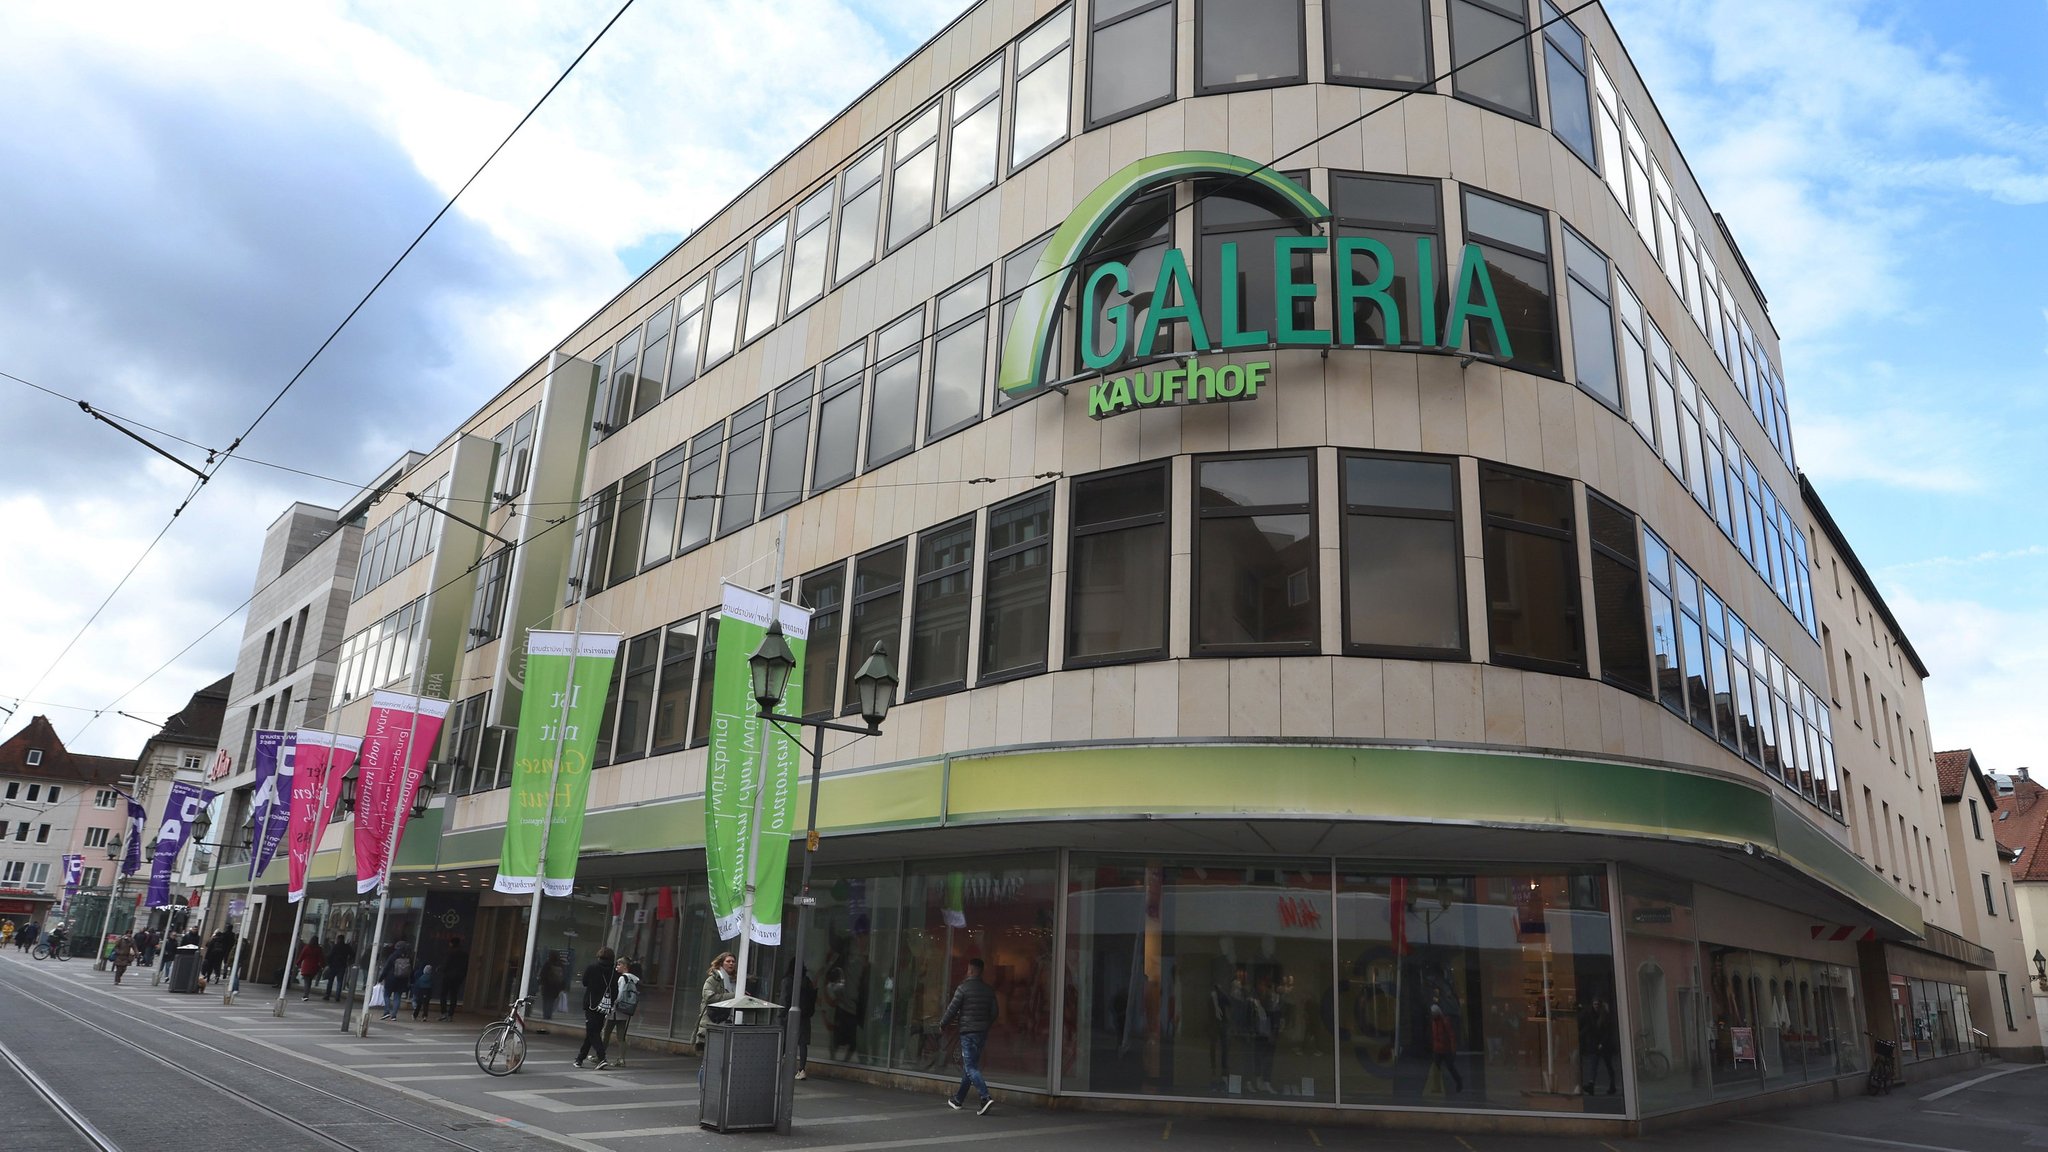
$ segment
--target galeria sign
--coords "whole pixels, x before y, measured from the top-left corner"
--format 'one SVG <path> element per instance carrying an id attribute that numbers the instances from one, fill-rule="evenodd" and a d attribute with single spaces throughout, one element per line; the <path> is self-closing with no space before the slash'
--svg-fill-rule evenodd
<path id="1" fill-rule="evenodd" d="M 1114 259 L 1094 265 L 1081 288 L 1081 362 L 1086 371 L 1106 371 L 1130 360 L 1173 354 L 1182 337 L 1195 353 L 1237 353 L 1280 347 L 1360 346 L 1359 315 L 1376 313 L 1380 335 L 1370 347 L 1463 347 L 1471 323 L 1487 322 L 1499 357 L 1512 357 L 1512 346 L 1482 250 L 1473 242 L 1462 245 L 1449 304 L 1441 317 L 1430 307 L 1404 316 L 1395 285 L 1410 281 L 1420 301 L 1438 298 L 1439 259 L 1434 238 L 1418 236 L 1413 251 L 1397 253 L 1375 237 L 1282 234 L 1249 251 L 1233 241 L 1219 245 L 1212 308 L 1205 308 L 1184 249 L 1166 249 L 1152 284 L 1132 284 L 1129 265 Z M 998 385 L 1012 399 L 1043 389 L 1061 305 L 1091 246 L 1130 201 L 1164 184 L 1195 177 L 1227 177 L 1286 205 L 1305 227 L 1328 221 L 1332 213 L 1315 195 L 1268 167 L 1225 152 L 1185 151 L 1144 158 L 1120 170 L 1088 194 L 1048 241 L 1023 291 L 1001 355 Z M 1194 361 L 1184 369 L 1171 367 L 1107 380 L 1090 394 L 1090 414 L 1097 417 L 1151 405 L 1249 398 L 1257 393 L 1248 371 L 1271 363 L 1237 365 L 1233 376 L 1198 377 Z M 1325 287 L 1296 268 L 1298 256 L 1329 253 L 1334 272 L 1333 329 L 1297 326 L 1296 306 L 1318 299 Z M 1273 316 L 1245 316 L 1240 271 L 1268 261 L 1275 290 Z M 1150 301 L 1136 317 L 1130 300 L 1134 289 Z M 1215 332 L 1204 318 L 1219 317 Z"/>

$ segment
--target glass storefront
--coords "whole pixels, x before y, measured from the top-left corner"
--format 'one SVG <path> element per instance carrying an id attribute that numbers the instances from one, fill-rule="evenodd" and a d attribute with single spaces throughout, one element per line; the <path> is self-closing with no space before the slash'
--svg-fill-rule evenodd
<path id="1" fill-rule="evenodd" d="M 1976 1047 L 1971 1031 L 1967 989 L 1961 985 L 1893 974 L 1890 979 L 1901 1061 L 1914 1061 L 1959 1054 Z"/>

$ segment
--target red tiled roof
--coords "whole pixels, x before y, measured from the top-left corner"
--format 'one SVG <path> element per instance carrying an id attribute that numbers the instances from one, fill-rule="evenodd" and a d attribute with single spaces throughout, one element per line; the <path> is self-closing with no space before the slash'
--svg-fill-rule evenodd
<path id="1" fill-rule="evenodd" d="M 2015 778 L 2013 794 L 2001 798 L 1992 822 L 1995 838 L 2002 848 L 2021 853 L 2014 866 L 2015 881 L 2048 882 L 2048 788 L 2031 779 Z"/>
<path id="2" fill-rule="evenodd" d="M 1961 798 L 1970 774 L 1970 767 L 1973 754 L 1969 749 L 1936 752 L 1935 758 L 1941 794 L 1944 800 L 1956 800 Z"/>
<path id="3" fill-rule="evenodd" d="M 45 716 L 35 715 L 22 730 L 0 744 L 0 775 L 102 784 L 115 784 L 124 773 L 133 772 L 135 761 L 71 753 L 67 750 L 52 725 Z M 27 760 L 31 751 L 41 753 L 38 764 L 30 765 Z"/>

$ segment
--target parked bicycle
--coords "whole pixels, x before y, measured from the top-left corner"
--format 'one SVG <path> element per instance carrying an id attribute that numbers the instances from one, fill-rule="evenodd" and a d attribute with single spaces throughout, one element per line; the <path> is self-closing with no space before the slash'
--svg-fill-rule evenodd
<path id="1" fill-rule="evenodd" d="M 1637 1071 L 1645 1079 L 1655 1081 L 1663 1080 L 1671 1074 L 1672 1067 L 1669 1055 L 1655 1046 L 1652 1034 L 1648 1031 L 1638 1032 L 1635 1050 Z"/>
<path id="2" fill-rule="evenodd" d="M 475 1059 L 480 1068 L 492 1076 L 506 1076 L 515 1072 L 522 1066 L 526 1051 L 524 1012 L 534 1005 L 533 997 L 523 997 L 514 1001 L 506 1017 L 486 1025 L 476 1042 Z"/>
<path id="3" fill-rule="evenodd" d="M 1873 1041 L 1873 1054 L 1868 1080 L 1868 1092 L 1872 1095 L 1888 1094 L 1889 1088 L 1896 1080 L 1896 1056 L 1897 1046 L 1895 1042 L 1876 1037 L 1868 1032 Z"/>

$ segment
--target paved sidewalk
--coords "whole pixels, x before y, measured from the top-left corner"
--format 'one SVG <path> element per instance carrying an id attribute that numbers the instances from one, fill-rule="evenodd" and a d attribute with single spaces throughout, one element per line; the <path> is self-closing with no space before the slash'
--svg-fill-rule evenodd
<path id="1" fill-rule="evenodd" d="M 795 1135 L 708 1133 L 697 1126 L 696 1058 L 631 1051 L 625 1067 L 603 1072 L 572 1067 L 581 1029 L 558 1017 L 548 1035 L 531 1035 L 526 1067 L 513 1077 L 489 1078 L 473 1062 L 474 1041 L 485 1018 L 467 1015 L 451 1022 L 372 1019 L 369 1038 L 341 1032 L 339 1006 L 287 996 L 285 1018 L 272 1017 L 276 988 L 248 984 L 231 1009 L 215 993 L 176 996 L 133 976 L 119 988 L 84 962 L 42 964 L 0 953 L 0 982 L 37 992 L 67 1010 L 113 1012 L 173 1057 L 177 1043 L 159 1028 L 252 1056 L 299 1079 L 348 1078 L 444 1111 L 450 1130 L 490 1128 L 588 1152 L 736 1146 L 833 1152 L 986 1144 L 995 1152 L 1023 1149 L 1092 1152 L 1154 1144 L 1195 1149 L 1338 1148 L 1434 1152 L 1687 1152 L 1741 1148 L 1745 1152 L 1801 1152 L 1816 1148 L 1981 1152 L 2048 1145 L 2048 1068 L 1998 1064 L 1898 1089 L 1890 1097 L 1785 1109 L 1638 1138 L 1557 1137 L 1409 1132 L 1296 1123 L 1056 1110 L 1035 1102 L 1000 1102 L 988 1117 L 946 1109 L 940 1096 L 817 1078 L 798 1084 Z"/>

